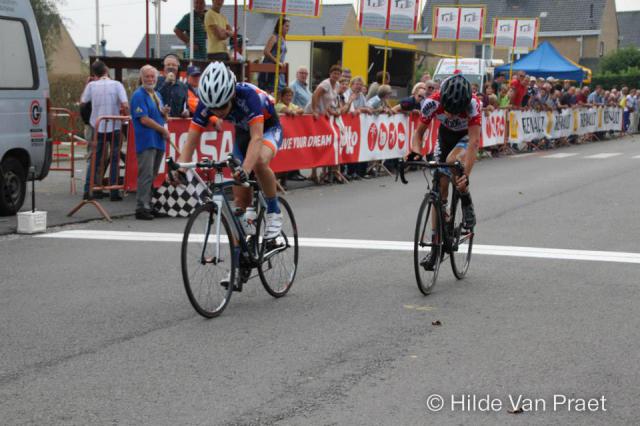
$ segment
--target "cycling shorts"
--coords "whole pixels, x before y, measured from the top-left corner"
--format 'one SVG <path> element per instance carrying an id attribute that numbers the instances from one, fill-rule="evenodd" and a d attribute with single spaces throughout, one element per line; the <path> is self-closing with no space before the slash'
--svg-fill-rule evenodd
<path id="1" fill-rule="evenodd" d="M 273 151 L 275 157 L 282 144 L 283 137 L 282 134 L 282 128 L 278 125 L 274 125 L 264 131 L 262 143 Z M 242 163 L 243 163 L 251 138 L 250 133 L 241 129 L 236 128 L 236 136 L 233 151 L 233 156 Z"/>
<path id="2" fill-rule="evenodd" d="M 467 131 L 453 131 L 441 125 L 439 128 L 438 140 L 434 152 L 435 160 L 439 162 L 446 162 L 449 154 L 456 148 L 461 148 L 465 150 L 467 149 L 469 140 Z M 440 168 L 439 171 L 447 176 L 451 177 L 451 168 Z"/>

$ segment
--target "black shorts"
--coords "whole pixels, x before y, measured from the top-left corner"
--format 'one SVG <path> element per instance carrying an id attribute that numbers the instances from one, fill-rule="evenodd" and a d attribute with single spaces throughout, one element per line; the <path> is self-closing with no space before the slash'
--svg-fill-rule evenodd
<path id="1" fill-rule="evenodd" d="M 453 131 L 441 125 L 439 128 L 438 140 L 434 152 L 435 160 L 439 162 L 446 162 L 447 157 L 454 148 L 459 147 L 466 149 L 469 140 L 468 137 L 468 131 Z"/>
<path id="2" fill-rule="evenodd" d="M 468 131 L 453 131 L 441 125 L 439 128 L 438 140 L 434 152 L 435 160 L 439 162 L 446 162 L 448 156 L 454 148 L 460 148 L 467 149 L 469 139 L 468 136 Z M 439 168 L 440 172 L 450 177 L 451 177 L 451 168 Z"/>

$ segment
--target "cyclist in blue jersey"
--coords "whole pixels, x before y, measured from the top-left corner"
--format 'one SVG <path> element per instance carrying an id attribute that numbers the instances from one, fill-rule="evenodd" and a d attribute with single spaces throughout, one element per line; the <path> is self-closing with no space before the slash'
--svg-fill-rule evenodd
<path id="1" fill-rule="evenodd" d="M 201 76 L 198 91 L 199 100 L 189 129 L 187 141 L 179 158 L 179 162 L 188 162 L 192 160 L 194 151 L 200 140 L 200 136 L 210 121 L 214 122 L 217 129 L 221 131 L 221 123 L 224 118 L 234 124 L 236 135 L 232 155 L 242 163 L 242 169 L 236 173 L 235 178 L 240 181 L 246 180 L 253 171 L 265 195 L 267 205 L 265 239 L 271 239 L 280 235 L 283 219 L 277 199 L 277 188 L 276 177 L 269 165 L 282 144 L 282 129 L 274 106 L 275 102 L 271 96 L 254 85 L 247 83 L 236 83 L 235 75 L 221 62 L 210 63 Z M 252 203 L 252 188 L 234 187 L 235 205 L 243 211 Z"/>

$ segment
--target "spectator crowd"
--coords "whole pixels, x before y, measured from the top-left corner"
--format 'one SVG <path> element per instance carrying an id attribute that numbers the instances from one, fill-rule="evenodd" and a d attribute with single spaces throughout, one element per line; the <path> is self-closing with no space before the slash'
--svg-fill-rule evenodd
<path id="1" fill-rule="evenodd" d="M 181 60 L 176 54 L 168 54 L 163 59 L 161 72 L 148 64 L 140 70 L 140 86 L 128 103 L 122 85 L 109 79 L 107 66 L 98 60 L 92 66 L 92 75 L 80 101 L 86 115 L 87 139 L 91 140 L 98 116 L 128 114 L 130 109 L 136 140 L 136 151 L 138 159 L 138 190 L 136 215 L 138 219 L 150 220 L 155 216 L 150 204 L 152 183 L 158 171 L 168 133 L 164 125 L 169 118 L 187 118 L 193 115 L 198 102 L 198 85 L 201 69 L 190 65 L 186 71 L 186 83 L 180 80 Z M 424 73 L 406 98 L 396 99 L 391 85 L 392 75 L 378 71 L 375 79 L 368 87 L 364 76 L 352 75 L 352 71 L 337 64 L 327 70 L 326 78 L 311 88 L 309 68 L 298 67 L 294 79 L 288 86 L 282 73 L 276 80 L 274 73 L 260 73 L 254 84 L 272 94 L 278 81 L 276 108 L 279 115 L 296 116 L 309 113 L 316 119 L 323 115 L 339 117 L 344 114 L 408 114 L 420 110 L 421 102 L 439 89 L 440 82 L 433 79 L 429 73 Z M 587 86 L 580 87 L 571 81 L 531 76 L 518 70 L 508 82 L 506 74 L 498 74 L 482 87 L 472 84 L 473 93 L 481 102 L 486 115 L 497 109 L 548 111 L 558 111 L 569 108 L 597 106 L 618 106 L 623 108 L 623 135 L 629 128 L 637 129 L 637 123 L 630 123 L 631 113 L 638 110 L 640 90 L 626 87 L 605 90 L 598 84 L 593 90 Z M 212 9 L 206 10 L 205 0 L 195 0 L 194 5 L 195 18 L 193 46 L 195 59 L 213 61 L 243 60 L 241 53 L 241 34 L 236 37 L 226 18 L 220 12 L 224 0 L 212 0 Z M 370 178 L 380 171 L 394 167 L 394 161 L 387 161 L 383 164 L 355 164 L 326 168 L 320 173 L 315 168 L 307 178 L 297 171 L 279 175 L 280 184 L 286 188 L 287 180 L 304 180 L 308 178 L 318 183 L 344 182 Z M 118 123 L 108 122 L 98 126 L 98 145 L 94 148 L 104 163 L 111 163 L 110 184 L 116 185 L 114 165 L 118 163 L 117 152 L 121 136 L 117 130 Z M 285 65 L 287 56 L 286 38 L 292 24 L 285 16 L 281 29 L 276 24 L 264 48 L 262 63 Z M 189 47 L 191 42 L 189 13 L 176 24 L 174 32 Z M 526 145 L 530 150 L 551 147 L 553 141 L 541 140 Z M 92 194 L 89 186 L 90 174 L 88 172 L 84 198 L 99 198 L 100 194 Z M 111 190 L 111 201 L 118 201 L 122 198 L 117 190 Z M 592 138 L 603 138 L 603 134 L 594 134 Z M 96 169 L 95 182 L 101 180 Z M 396 87 L 407 83 L 397 81 Z"/>

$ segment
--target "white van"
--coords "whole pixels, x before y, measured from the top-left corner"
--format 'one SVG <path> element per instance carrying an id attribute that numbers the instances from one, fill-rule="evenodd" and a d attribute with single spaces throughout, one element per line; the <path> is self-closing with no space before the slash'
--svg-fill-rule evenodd
<path id="1" fill-rule="evenodd" d="M 436 81 L 442 81 L 453 74 L 455 70 L 459 69 L 466 78 L 473 84 L 478 84 L 480 93 L 483 91 L 485 82 L 490 80 L 495 64 L 490 60 L 485 60 L 477 58 L 458 58 L 457 64 L 457 68 L 455 59 L 445 58 L 439 61 L 436 67 L 433 78 Z"/>
<path id="2" fill-rule="evenodd" d="M 47 176 L 51 162 L 51 145 L 48 141 L 48 117 L 49 87 L 44 53 L 35 17 L 29 1 L 23 0 L 0 0 L 0 80 L 0 215 L 13 215 L 22 207 L 25 197 L 29 169 L 32 165 L 35 169 L 35 177 L 41 180 Z"/>

